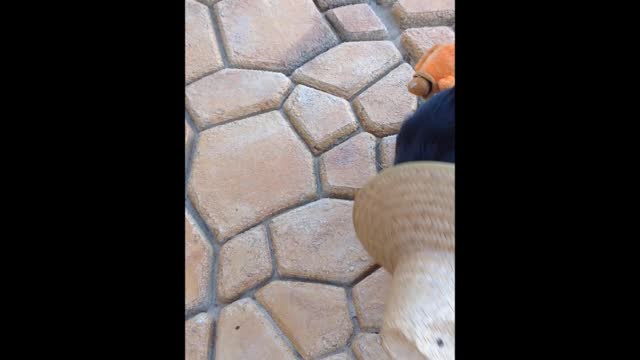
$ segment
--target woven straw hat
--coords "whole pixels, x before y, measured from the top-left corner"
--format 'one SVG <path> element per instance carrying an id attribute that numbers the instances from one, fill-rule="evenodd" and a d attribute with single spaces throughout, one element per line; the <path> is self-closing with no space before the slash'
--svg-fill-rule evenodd
<path id="1" fill-rule="evenodd" d="M 381 172 L 356 194 L 353 213 L 353 220 L 357 236 L 370 255 L 392 275 L 391 288 L 386 300 L 381 334 L 384 348 L 393 359 L 411 360 L 416 359 L 454 359 L 455 323 L 454 271 L 455 263 L 455 228 L 454 224 L 455 168 L 453 164 L 436 162 L 410 162 L 391 167 Z"/>

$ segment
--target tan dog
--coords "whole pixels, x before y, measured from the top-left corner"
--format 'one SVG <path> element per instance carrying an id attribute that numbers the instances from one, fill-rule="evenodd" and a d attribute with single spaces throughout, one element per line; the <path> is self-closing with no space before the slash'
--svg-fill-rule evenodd
<path id="1" fill-rule="evenodd" d="M 413 79 L 409 82 L 408 87 L 409 92 L 425 99 L 434 94 L 447 89 L 455 87 L 455 44 L 439 44 L 434 46 L 424 54 L 416 65 Z"/>

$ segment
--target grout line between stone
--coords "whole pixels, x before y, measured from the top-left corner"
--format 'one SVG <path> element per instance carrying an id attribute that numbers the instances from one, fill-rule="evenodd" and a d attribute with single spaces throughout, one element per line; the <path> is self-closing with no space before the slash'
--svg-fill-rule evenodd
<path id="1" fill-rule="evenodd" d="M 185 107 L 185 117 L 187 121 L 187 123 L 190 127 L 194 133 L 198 133 L 198 129 L 187 107 Z"/>
<path id="2" fill-rule="evenodd" d="M 254 294 L 264 286 L 271 282 L 274 278 L 276 274 L 277 270 L 277 262 L 275 256 L 275 252 L 271 235 L 270 224 L 271 220 L 265 221 L 256 227 L 263 226 L 265 230 L 266 234 L 272 268 L 272 271 L 269 277 L 261 281 L 255 285 L 246 290 L 239 295 L 235 297 L 228 302 L 217 301 L 217 305 L 221 306 L 225 306 L 231 304 L 236 301 L 245 298 L 254 298 Z M 247 230 L 248 231 L 254 228 L 254 227 Z M 233 236 L 235 237 L 243 233 Z"/>
<path id="3" fill-rule="evenodd" d="M 326 195 L 322 184 L 320 166 L 320 155 L 314 157 L 314 174 L 316 182 L 316 192 L 319 200 L 320 199 L 326 197 Z"/>
<path id="4" fill-rule="evenodd" d="M 313 170 L 316 187 L 316 195 L 317 199 L 323 198 L 323 191 L 320 177 L 319 166 L 319 158 L 321 154 L 316 155 L 311 147 L 311 145 L 307 143 L 300 133 L 298 131 L 284 109 L 281 107 L 279 110 L 281 114 L 297 137 L 306 147 L 307 151 L 310 153 L 313 158 Z M 290 94 L 291 92 L 287 95 L 287 99 Z M 284 104 L 285 100 L 281 103 Z M 298 85 L 294 85 L 294 87 Z"/>
<path id="5" fill-rule="evenodd" d="M 331 194 L 328 194 L 330 195 L 326 197 L 330 199 L 344 200 L 348 200 L 353 201 L 354 199 L 354 195 L 348 194 L 335 193 Z"/>
<path id="6" fill-rule="evenodd" d="M 185 321 L 200 313 L 205 312 L 210 315 L 214 322 L 214 328 L 211 337 L 211 345 L 208 349 L 208 360 L 215 360 L 215 355 L 217 336 L 217 325 L 220 309 L 217 305 L 217 295 L 218 267 L 220 259 L 220 246 L 215 239 L 215 237 L 196 209 L 193 206 L 188 198 L 185 201 L 185 207 L 190 216 L 195 222 L 200 231 L 204 234 L 206 239 L 212 247 L 213 257 L 213 263 L 210 275 L 211 275 L 210 287 L 208 296 L 209 304 L 206 309 L 202 309 L 194 314 L 186 314 Z"/>
<path id="7" fill-rule="evenodd" d="M 209 311 L 217 302 L 216 295 L 217 289 L 218 269 L 220 246 L 216 240 L 214 235 L 193 205 L 188 197 L 185 201 L 185 207 L 187 212 L 194 221 L 209 243 L 212 247 L 213 253 L 213 261 L 211 277 L 212 277 L 209 298 Z"/>
<path id="8" fill-rule="evenodd" d="M 227 120 L 217 123 L 208 125 L 204 127 L 199 132 L 203 132 L 213 128 L 225 125 L 233 122 L 238 121 L 244 120 L 251 117 L 260 115 L 279 110 L 278 108 L 271 108 L 267 110 L 262 110 L 255 112 L 239 117 Z"/>
<path id="9" fill-rule="evenodd" d="M 200 226 L 207 236 L 208 240 L 213 244 L 217 243 L 215 240 L 216 236 L 213 230 L 209 228 L 209 226 L 199 213 L 196 207 L 194 206 L 189 193 L 188 192 L 188 185 L 187 188 L 187 196 L 185 199 L 185 208 L 189 210 L 190 213 L 198 225 Z"/>
<path id="10" fill-rule="evenodd" d="M 377 171 L 378 172 L 382 171 L 381 154 L 381 146 L 382 138 L 380 138 L 376 137 L 375 154 L 375 160 Z"/>
<path id="11" fill-rule="evenodd" d="M 217 23 L 217 18 L 214 12 L 214 5 L 209 6 L 205 3 L 198 1 L 207 7 L 210 21 L 211 21 L 212 27 L 217 48 L 220 54 L 223 64 L 222 68 L 207 72 L 184 84 L 186 87 L 208 76 L 213 74 L 226 68 L 230 68 L 229 62 L 226 50 L 223 43 L 220 30 Z"/>
<path id="12" fill-rule="evenodd" d="M 357 317 L 357 314 L 355 310 L 355 306 L 353 300 L 352 292 L 352 288 L 347 288 L 347 302 L 349 314 L 351 320 L 353 325 L 353 331 L 347 342 L 345 346 L 346 349 L 351 349 L 351 345 L 356 335 L 362 332 L 361 331 Z"/>
<path id="13" fill-rule="evenodd" d="M 309 153 L 313 157 L 315 157 L 313 151 L 311 147 L 298 131 L 291 121 L 290 119 L 282 107 L 281 107 L 276 111 L 279 111 L 281 115 L 286 121 L 289 127 L 294 133 L 297 139 L 302 142 Z"/>
<path id="14" fill-rule="evenodd" d="M 379 269 L 381 268 L 381 266 L 377 264 L 375 264 L 365 271 L 358 277 L 352 281 L 348 286 L 352 288 L 359 284 L 362 281 Z"/>
<path id="15" fill-rule="evenodd" d="M 220 308 L 215 306 L 207 312 L 210 314 L 214 320 L 214 331 L 212 332 L 211 347 L 207 350 L 209 350 L 209 357 L 208 355 L 209 360 L 215 360 L 216 356 L 216 348 L 217 350 L 216 344 L 218 332 L 217 330 L 218 328 L 218 320 L 219 316 Z"/>
<path id="16" fill-rule="evenodd" d="M 319 156 L 329 151 L 345 142 L 358 135 L 364 132 L 366 132 L 363 127 L 358 127 L 358 128 L 349 134 L 337 139 L 338 140 L 334 141 L 328 149 L 319 155 Z"/>
<path id="17" fill-rule="evenodd" d="M 219 241 L 219 245 L 222 246 L 231 239 L 255 227 L 265 223 L 280 215 L 281 215 L 297 208 L 311 203 L 318 200 L 317 195 L 314 195 L 290 206 L 285 207 L 277 211 L 258 222 L 246 227 L 241 231 L 236 234 L 232 235 L 225 239 Z"/>
<path id="18" fill-rule="evenodd" d="M 385 77 L 402 65 L 404 62 L 403 58 L 401 58 L 395 63 L 387 70 L 383 73 L 371 81 L 365 86 L 353 95 L 347 99 L 345 99 L 351 103 L 359 96 L 370 88 L 376 84 Z"/>
<path id="19" fill-rule="evenodd" d="M 365 128 L 361 118 L 360 117 L 359 112 L 353 100 L 347 100 L 350 106 L 352 112 L 356 119 L 358 126 L 358 130 L 363 131 L 365 130 Z"/>
<path id="20" fill-rule="evenodd" d="M 219 16 L 218 11 L 215 6 L 215 4 L 210 5 L 212 6 L 207 6 L 209 9 L 210 18 L 212 23 L 214 33 L 219 52 L 223 61 L 224 68 L 229 68 L 230 62 L 227 53 L 227 49 L 223 40 L 222 32 L 219 26 Z"/>
<path id="21" fill-rule="evenodd" d="M 283 276 L 281 275 L 278 280 L 284 281 L 288 281 L 302 283 L 308 283 L 325 285 L 343 288 L 346 289 L 351 285 L 335 281 L 315 279 L 304 278 L 295 276 Z"/>
<path id="22" fill-rule="evenodd" d="M 325 91 L 314 87 L 310 85 L 298 83 L 293 80 L 291 80 L 294 84 L 294 88 L 299 85 L 305 86 L 321 92 L 328 95 L 333 96 L 346 101 L 350 104 L 352 114 L 356 120 L 357 128 L 350 133 L 337 139 L 332 143 L 329 146 L 326 150 L 320 152 L 316 155 L 308 144 L 308 148 L 314 157 L 319 159 L 321 156 L 335 147 L 364 131 L 360 120 L 352 105 L 348 100 Z M 297 132 L 293 123 L 288 116 L 282 107 L 283 113 L 293 129 Z M 286 101 L 286 98 L 282 103 L 283 105 Z M 298 134 L 301 139 L 302 139 L 302 135 Z M 292 91 L 286 96 L 288 97 Z"/>
<path id="23" fill-rule="evenodd" d="M 300 354 L 295 347 L 291 341 L 284 333 L 280 328 L 275 320 L 271 316 L 267 310 L 263 307 L 261 303 L 252 297 L 260 312 L 264 315 L 267 320 L 273 327 L 280 338 L 284 340 L 285 343 L 292 351 L 297 360 L 304 360 Z"/>
<path id="24" fill-rule="evenodd" d="M 266 233 L 272 267 L 272 271 L 269 278 L 268 282 L 270 282 L 275 276 L 278 273 L 277 268 L 277 259 L 275 255 L 275 246 L 272 239 L 271 226 L 271 219 L 262 223 L 264 224 Z"/>
<path id="25" fill-rule="evenodd" d="M 296 71 L 312 61 L 318 57 L 321 56 L 331 50 L 343 43 L 338 35 L 338 43 L 322 52 L 319 53 L 315 56 L 310 59 L 299 66 L 294 70 L 289 73 L 285 73 L 285 75 L 289 77 L 293 82 L 293 76 L 295 72 Z M 301 84 L 304 85 L 309 86 L 311 85 Z M 296 83 L 299 84 L 301 83 Z"/>
<path id="26" fill-rule="evenodd" d="M 196 128 L 194 128 L 191 117 L 186 110 L 185 112 L 188 124 L 191 128 L 192 131 L 192 135 L 189 146 L 189 151 L 185 159 L 185 199 L 189 198 L 188 197 L 188 182 L 191 175 L 192 169 L 192 160 L 194 157 L 197 150 L 197 146 L 200 135 Z"/>
<path id="27" fill-rule="evenodd" d="M 397 23 L 393 14 L 391 10 L 394 5 L 388 6 L 379 4 L 374 0 L 370 0 L 366 3 L 368 3 L 370 7 L 387 29 L 390 39 L 400 35 L 404 31 Z"/>
<path id="28" fill-rule="evenodd" d="M 190 81 L 186 83 L 185 84 L 185 88 L 192 84 L 193 84 L 206 77 L 214 74 L 225 69 L 226 67 L 215 70 L 206 72 Z"/>

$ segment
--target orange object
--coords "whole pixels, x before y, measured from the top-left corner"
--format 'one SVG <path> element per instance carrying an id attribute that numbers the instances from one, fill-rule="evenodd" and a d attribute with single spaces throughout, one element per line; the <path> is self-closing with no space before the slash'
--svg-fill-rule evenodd
<path id="1" fill-rule="evenodd" d="M 424 54 L 416 65 L 413 78 L 408 85 L 408 90 L 413 94 L 426 98 L 438 92 L 455 87 L 455 44 L 439 44 L 434 46 Z"/>

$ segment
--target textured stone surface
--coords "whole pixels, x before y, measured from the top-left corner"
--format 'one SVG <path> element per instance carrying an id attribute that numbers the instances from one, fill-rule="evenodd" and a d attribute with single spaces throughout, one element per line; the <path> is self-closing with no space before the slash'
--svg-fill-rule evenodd
<path id="1" fill-rule="evenodd" d="M 234 66 L 248 68 L 287 72 L 292 71 L 297 67 L 322 52 L 337 44 L 339 40 L 314 4 L 312 0 L 235 0 L 218 2 L 215 6 L 217 18 L 229 62 Z"/>
<path id="2" fill-rule="evenodd" d="M 209 6 L 211 6 L 216 3 L 222 0 L 197 0 L 200 2 Z"/>
<path id="3" fill-rule="evenodd" d="M 232 301 L 247 290 L 267 279 L 272 276 L 272 266 L 269 247 L 266 230 L 264 226 L 260 225 L 243 233 L 238 235 L 227 242 L 220 248 L 220 256 L 218 276 L 218 298 L 223 302 L 228 302 Z"/>
<path id="4" fill-rule="evenodd" d="M 305 360 L 315 359 L 338 349 L 345 345 L 353 330 L 353 326 L 349 317 L 346 294 L 343 288 L 327 285 L 285 281 L 275 281 L 260 289 L 256 294 L 256 298 L 267 310 L 283 332 L 288 337 Z"/>
<path id="5" fill-rule="evenodd" d="M 192 0 L 185 0 L 185 82 L 188 83 L 206 74 L 220 69 L 224 66 L 214 33 L 212 21 L 209 9 L 204 5 Z"/>
<path id="6" fill-rule="evenodd" d="M 356 4 L 333 9 L 327 12 L 326 16 L 338 31 L 343 40 L 350 41 L 375 40 L 383 40 L 388 38 L 388 32 L 385 26 L 373 11 L 367 4 Z"/>
<path id="7" fill-rule="evenodd" d="M 208 360 L 209 349 L 211 349 L 214 329 L 214 322 L 212 317 L 206 313 L 200 313 L 185 322 L 185 360 Z"/>
<path id="8" fill-rule="evenodd" d="M 359 117 L 362 121 L 365 130 L 379 137 L 385 136 L 398 133 L 404 120 L 415 112 L 417 108 L 417 101 L 416 96 L 410 93 L 407 89 L 407 84 L 412 78 L 414 72 L 411 66 L 405 63 L 392 71 L 379 81 L 358 96 L 354 101 L 354 107 Z"/>
<path id="9" fill-rule="evenodd" d="M 213 265 L 213 250 L 202 231 L 189 213 L 185 212 L 185 311 L 188 313 L 206 308 L 210 300 L 210 294 L 212 280 L 211 276 Z"/>
<path id="10" fill-rule="evenodd" d="M 380 143 L 380 152 L 379 150 L 380 158 L 380 164 L 382 168 L 387 168 L 393 166 L 395 158 L 395 154 L 397 135 L 393 135 L 395 136 L 391 136 L 383 138 Z"/>
<path id="11" fill-rule="evenodd" d="M 344 353 L 341 353 L 329 356 L 322 359 L 323 360 L 353 360 L 353 357 L 346 352 L 342 352 Z"/>
<path id="12" fill-rule="evenodd" d="M 287 346 L 285 341 L 280 337 L 274 327 L 252 299 L 244 298 L 227 306 L 221 310 L 218 325 L 218 333 L 216 345 L 216 360 L 295 360 L 294 352 Z"/>
<path id="13" fill-rule="evenodd" d="M 409 55 L 413 63 L 417 63 L 424 53 L 437 44 L 446 44 L 455 42 L 455 33 L 451 28 L 444 26 L 438 26 L 434 27 L 427 27 L 407 29 L 401 34 L 401 45 L 403 48 Z"/>
<path id="14" fill-rule="evenodd" d="M 298 85 L 293 91 L 284 104 L 283 108 L 293 124 L 316 155 L 328 149 L 330 145 L 340 138 L 350 134 L 358 128 L 357 120 L 349 104 L 346 100 L 303 85 Z"/>
<path id="15" fill-rule="evenodd" d="M 383 347 L 380 335 L 367 333 L 361 333 L 356 335 L 352 342 L 351 348 L 357 360 L 393 360 L 387 354 Z"/>
<path id="16" fill-rule="evenodd" d="M 362 3 L 366 3 L 368 1 L 366 0 L 316 0 L 316 2 L 318 6 L 322 11 L 333 8 L 352 4 Z"/>
<path id="17" fill-rule="evenodd" d="M 324 191 L 333 196 L 353 198 L 357 189 L 361 188 L 370 178 L 376 175 L 377 171 L 375 160 L 375 137 L 367 133 L 361 133 L 328 151 L 321 156 L 319 163 L 322 186 Z"/>
<path id="18" fill-rule="evenodd" d="M 225 69 L 186 86 L 186 102 L 195 123 L 200 130 L 215 124 L 254 113 L 278 108 L 291 85 L 290 79 L 279 73 L 250 70 Z"/>
<path id="19" fill-rule="evenodd" d="M 350 283 L 373 266 L 374 262 L 361 245 L 356 236 L 351 217 L 353 206 L 353 201 L 330 199 L 323 199 L 288 212 L 274 219 L 271 225 L 271 233 L 279 274 L 287 276 L 338 282 L 346 284 Z"/>
<path id="20" fill-rule="evenodd" d="M 353 288 L 352 293 L 355 308 L 360 327 L 366 331 L 379 331 L 382 325 L 383 314 L 385 299 L 390 288 L 391 276 L 386 270 L 380 268 L 359 283 Z"/>
<path id="21" fill-rule="evenodd" d="M 314 166 L 312 156 L 290 126 L 279 112 L 270 112 L 209 129 L 199 134 L 197 147 L 193 157 L 191 175 L 189 179 L 189 197 L 203 219 L 214 232 L 218 241 L 222 241 L 261 221 L 275 212 L 316 196 L 316 184 L 313 170 Z"/>
<path id="22" fill-rule="evenodd" d="M 361 42 L 351 42 L 343 43 L 318 56 L 301 67 L 293 73 L 293 79 L 297 82 L 346 98 L 350 98 L 371 82 L 399 63 L 402 58 L 400 53 L 390 41 L 363 41 Z"/>
<path id="23" fill-rule="evenodd" d="M 450 25 L 454 24 L 455 18 L 455 0 L 399 0 L 392 6 L 392 12 L 396 20 L 400 27 L 405 28 L 428 26 Z"/>

